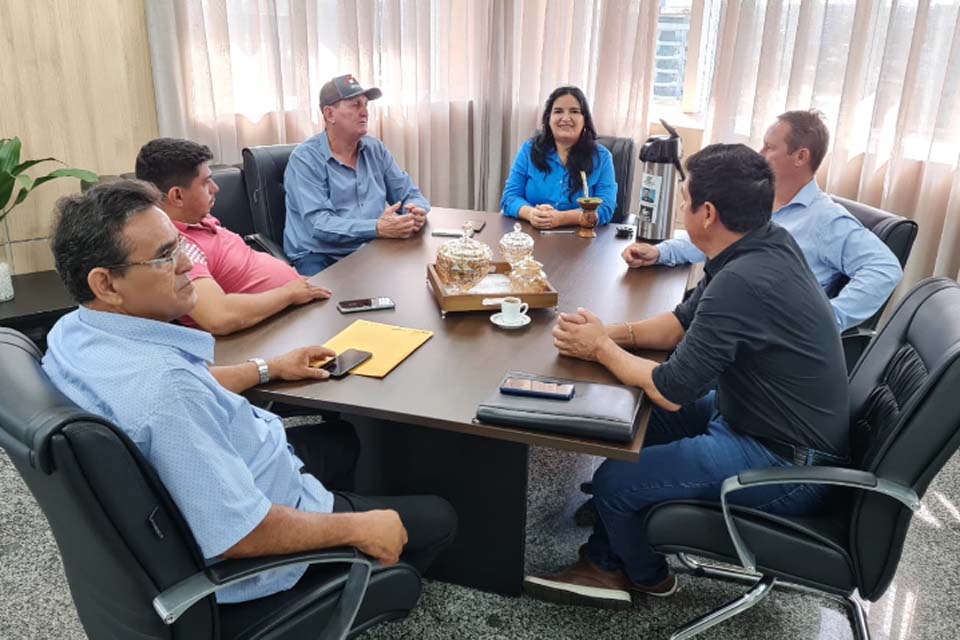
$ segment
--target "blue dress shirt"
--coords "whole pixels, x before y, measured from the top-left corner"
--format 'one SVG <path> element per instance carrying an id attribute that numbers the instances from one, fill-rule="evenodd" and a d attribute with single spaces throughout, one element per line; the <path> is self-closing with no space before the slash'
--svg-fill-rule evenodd
<path id="1" fill-rule="evenodd" d="M 363 244 L 377 237 L 377 222 L 388 203 L 412 204 L 429 211 L 430 205 L 408 174 L 401 169 L 383 143 L 367 135 L 360 139 L 356 170 L 342 163 L 331 154 L 327 133 L 323 132 L 298 145 L 291 155 L 284 176 L 286 219 L 284 235 L 284 251 L 302 275 L 312 275 L 356 250 Z"/>
<path id="2" fill-rule="evenodd" d="M 518 218 L 521 207 L 549 204 L 559 211 L 579 209 L 576 199 L 582 196 L 581 192 L 570 194 L 567 169 L 562 163 L 555 149 L 550 151 L 546 158 L 549 171 L 545 173 L 539 170 L 531 161 L 532 140 L 527 140 L 518 153 L 505 186 L 501 202 L 503 213 L 508 216 Z M 593 162 L 594 167 L 587 180 L 591 197 L 603 198 L 603 203 L 598 210 L 599 225 L 605 225 L 610 221 L 616 206 L 618 187 L 615 177 L 611 152 L 598 143 Z"/>
<path id="3" fill-rule="evenodd" d="M 48 350 L 43 360 L 43 369 L 60 390 L 85 410 L 102 416 L 122 429 L 151 463 L 191 529 L 204 557 L 211 563 L 246 536 L 266 517 L 272 503 L 324 514 L 332 511 L 333 497 L 314 476 L 300 473 L 303 464 L 287 443 L 281 419 L 222 387 L 207 369 L 214 353 L 214 338 L 200 330 L 119 314 L 95 311 L 82 306 L 58 321 L 48 336 Z M 218 602 L 240 602 L 269 595 L 292 587 L 306 570 L 302 567 L 275 569 L 217 592 Z"/>
<path id="4" fill-rule="evenodd" d="M 836 294 L 830 301 L 841 331 L 858 325 L 877 312 L 888 298 L 902 277 L 902 270 L 896 257 L 883 242 L 840 205 L 836 203 L 812 180 L 785 206 L 773 213 L 772 221 L 789 231 L 799 246 L 817 280 L 829 295 Z M 660 254 L 659 263 L 670 266 L 705 261 L 705 255 L 686 238 L 676 238 L 657 244 Z M 850 281 L 837 293 L 840 281 L 845 275 Z"/>

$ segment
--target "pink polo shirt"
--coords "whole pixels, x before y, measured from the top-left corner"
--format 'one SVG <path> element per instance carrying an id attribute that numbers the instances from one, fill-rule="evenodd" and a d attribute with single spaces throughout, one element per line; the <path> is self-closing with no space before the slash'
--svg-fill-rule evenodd
<path id="1" fill-rule="evenodd" d="M 211 215 L 207 215 L 199 224 L 190 225 L 176 221 L 172 221 L 181 234 L 181 248 L 194 264 L 190 276 L 191 280 L 208 277 L 213 278 L 226 294 L 254 294 L 272 290 L 300 277 L 294 268 L 269 254 L 256 251 L 249 247 L 240 235 L 222 227 L 220 221 Z M 189 326 L 197 326 L 188 316 L 179 320 Z"/>

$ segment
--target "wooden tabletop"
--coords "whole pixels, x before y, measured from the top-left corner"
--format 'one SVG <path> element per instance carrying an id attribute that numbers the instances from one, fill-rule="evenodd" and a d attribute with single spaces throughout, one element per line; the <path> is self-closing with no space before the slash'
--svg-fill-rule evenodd
<path id="1" fill-rule="evenodd" d="M 409 240 L 376 240 L 311 279 L 333 290 L 333 299 L 290 310 L 245 332 L 217 340 L 216 363 L 234 364 L 252 357 L 273 357 L 300 346 L 322 343 L 359 318 L 431 331 L 436 334 L 382 380 L 357 376 L 317 383 L 275 383 L 252 390 L 249 395 L 256 400 L 274 400 L 429 427 L 628 460 L 638 459 L 650 406 L 646 407 L 637 438 L 630 444 L 607 443 L 514 428 L 474 424 L 476 406 L 496 389 L 505 372 L 512 369 L 586 381 L 616 383 L 615 379 L 603 366 L 557 355 L 551 335 L 558 313 L 552 309 L 530 310 L 532 321 L 526 328 L 506 331 L 493 325 L 487 312 L 451 313 L 444 319 L 426 281 L 426 264 L 433 262 L 439 245 L 451 239 L 430 236 L 431 228 L 459 228 L 466 219 L 485 218 L 487 227 L 475 237 L 489 245 L 499 260 L 498 241 L 517 222 L 494 213 L 434 208 L 419 236 Z M 642 319 L 672 309 L 683 297 L 690 269 L 659 267 L 628 270 L 619 253 L 632 240 L 615 238 L 615 225 L 597 229 L 598 237 L 590 241 L 573 235 L 543 236 L 523 222 L 524 230 L 535 238 L 534 254 L 559 294 L 559 311 L 571 311 L 583 305 L 606 322 Z M 339 300 L 389 295 L 397 304 L 394 310 L 341 315 L 334 307 Z M 663 353 L 646 355 L 662 359 Z"/>

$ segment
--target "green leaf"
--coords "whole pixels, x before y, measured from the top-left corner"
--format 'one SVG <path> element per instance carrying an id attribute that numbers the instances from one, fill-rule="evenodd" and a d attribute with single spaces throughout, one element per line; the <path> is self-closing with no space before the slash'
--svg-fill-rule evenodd
<path id="1" fill-rule="evenodd" d="M 16 181 L 14 176 L 7 170 L 0 169 L 0 211 L 5 210 L 12 194 Z"/>
<path id="2" fill-rule="evenodd" d="M 14 202 L 13 207 L 23 202 L 34 186 L 34 180 L 29 176 L 25 174 L 16 175 L 17 182 L 20 184 L 21 188 Z"/>
<path id="3" fill-rule="evenodd" d="M 99 181 L 99 176 L 92 172 L 80 169 L 59 169 L 52 172 L 45 176 L 36 179 L 33 186 L 35 188 L 46 182 L 59 178 L 68 177 L 78 178 L 84 182 L 95 183 Z"/>
<path id="4" fill-rule="evenodd" d="M 56 178 L 65 177 L 70 177 L 79 179 L 84 182 L 91 183 L 95 183 L 99 182 L 99 176 L 95 173 L 87 170 L 72 168 L 64 168 L 55 170 L 50 173 L 46 177 Z"/>
<path id="5" fill-rule="evenodd" d="M 5 171 L 9 172 L 20 162 L 21 142 L 19 138 L 15 137 L 11 139 L 4 139 L 0 145 L 0 171 Z"/>
<path id="6" fill-rule="evenodd" d="M 53 157 L 27 161 L 20 164 L 13 168 L 10 172 L 14 175 L 20 174 L 27 169 L 44 162 L 52 161 L 64 164 L 63 162 Z"/>

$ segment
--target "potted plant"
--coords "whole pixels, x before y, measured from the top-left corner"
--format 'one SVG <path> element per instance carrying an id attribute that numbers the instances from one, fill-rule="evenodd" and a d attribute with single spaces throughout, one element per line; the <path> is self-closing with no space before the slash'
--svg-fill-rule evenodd
<path id="1" fill-rule="evenodd" d="M 15 207 L 23 202 L 32 190 L 44 183 L 54 179 L 68 177 L 77 178 L 84 182 L 94 183 L 98 181 L 98 176 L 94 173 L 86 170 L 70 168 L 59 168 L 41 177 L 34 178 L 24 173 L 30 168 L 42 163 L 51 161 L 66 164 L 56 158 L 50 157 L 34 160 L 21 161 L 20 156 L 22 143 L 18 137 L 0 139 L 0 225 Z M 7 260 L 12 264 L 12 252 L 3 251 L 0 255 L 0 302 L 12 299 L 14 294 L 11 276 L 11 267 Z"/>

